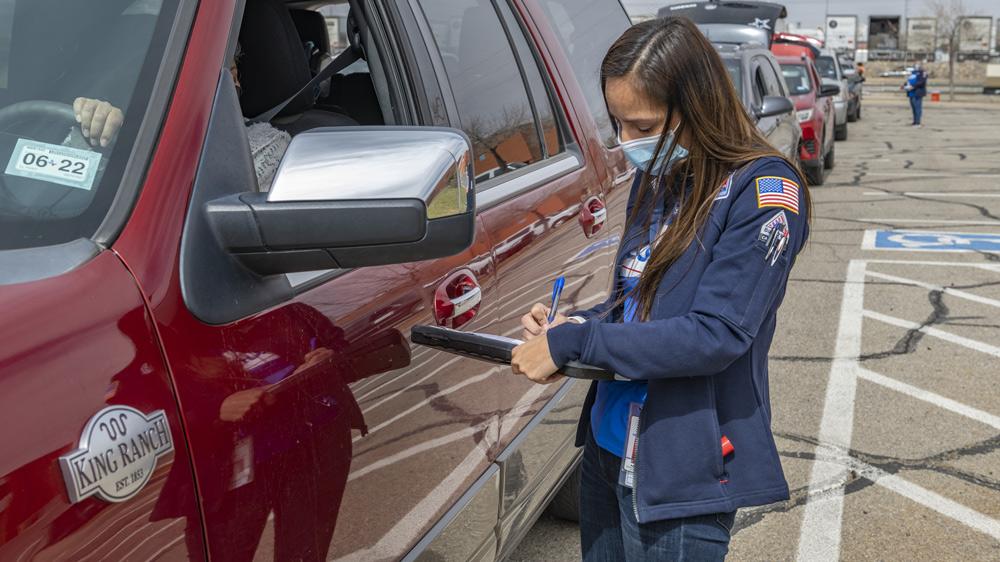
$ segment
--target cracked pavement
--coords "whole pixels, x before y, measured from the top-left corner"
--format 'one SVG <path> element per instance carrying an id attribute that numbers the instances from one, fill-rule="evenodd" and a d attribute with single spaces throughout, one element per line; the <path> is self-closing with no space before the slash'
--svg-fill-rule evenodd
<path id="1" fill-rule="evenodd" d="M 865 229 L 1000 234 L 1000 103 L 925 103 L 924 129 L 909 128 L 909 108 L 903 96 L 876 95 L 865 97 L 863 120 L 850 125 L 850 140 L 837 143 L 837 165 L 822 186 L 813 188 L 814 206 L 811 239 L 792 272 L 770 357 L 773 430 L 792 494 L 788 502 L 739 511 L 728 560 L 1000 560 L 1000 260 L 999 254 L 982 252 L 894 251 L 861 249 Z M 511 560 L 580 560 L 577 525 L 543 515 Z M 838 439 L 824 441 L 820 435 L 837 435 L 823 428 L 843 424 L 845 411 L 824 412 L 834 375 L 850 381 L 848 423 Z M 861 334 L 854 356 L 834 358 L 843 337 L 842 310 L 854 315 Z M 822 516 L 822 505 L 838 505 L 839 524 Z M 847 280 L 849 267 L 860 269 L 860 279 Z M 833 543 L 808 535 L 817 529 Z M 848 293 L 858 295 L 852 308 L 846 301 Z"/>

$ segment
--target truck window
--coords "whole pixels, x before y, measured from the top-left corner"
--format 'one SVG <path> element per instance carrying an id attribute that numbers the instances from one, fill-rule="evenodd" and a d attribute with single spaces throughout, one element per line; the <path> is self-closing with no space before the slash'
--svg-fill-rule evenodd
<path id="1" fill-rule="evenodd" d="M 548 81 L 542 78 L 540 67 L 540 62 L 536 57 L 535 50 L 529 45 L 519 19 L 512 12 L 509 6 L 505 3 L 499 3 L 498 6 L 521 65 L 524 77 L 531 93 L 539 128 L 542 135 L 543 145 L 546 158 L 556 155 L 564 151 L 564 140 L 560 132 L 560 126 L 557 122 L 553 110 L 554 98 L 555 94 L 548 85 Z"/>
<path id="2" fill-rule="evenodd" d="M 763 98 L 768 95 L 766 84 L 763 74 L 764 72 L 758 59 L 758 63 L 754 65 L 754 86 L 753 90 L 755 107 L 760 107 L 763 102 Z"/>
<path id="3" fill-rule="evenodd" d="M 509 42 L 492 3 L 488 0 L 420 0 L 420 4 L 440 52 L 457 106 L 462 128 L 472 141 L 475 158 L 474 171 L 477 183 L 484 182 L 539 161 L 544 157 L 541 139 L 521 73 Z"/>
<path id="4" fill-rule="evenodd" d="M 780 85 L 780 82 L 774 69 L 769 60 L 765 57 L 761 57 L 759 60 L 759 68 L 764 80 L 766 95 L 775 96 L 784 96 L 783 91 Z"/>
<path id="5" fill-rule="evenodd" d="M 48 246 L 94 236 L 118 193 L 125 168 L 152 96 L 152 89 L 180 0 L 136 0 L 130 1 L 81 0 L 67 3 L 48 0 L 0 0 L 0 93 L 0 250 Z"/>
<path id="6" fill-rule="evenodd" d="M 539 3 L 548 16 L 573 69 L 590 111 L 594 118 L 602 139 L 607 146 L 613 146 L 617 143 L 616 134 L 608 114 L 600 81 L 600 64 L 609 47 L 630 25 L 629 19 L 620 3 L 615 0 L 544 0 Z"/>
<path id="7" fill-rule="evenodd" d="M 772 95 L 781 96 L 787 96 L 787 89 L 783 80 L 781 77 L 780 67 L 772 60 L 768 60 L 766 67 L 769 69 L 769 73 L 773 80 L 776 87 L 775 93 Z"/>

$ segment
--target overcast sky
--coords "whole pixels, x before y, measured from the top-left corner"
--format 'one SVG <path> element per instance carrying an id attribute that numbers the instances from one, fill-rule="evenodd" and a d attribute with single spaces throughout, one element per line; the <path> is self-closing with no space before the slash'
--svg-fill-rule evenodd
<path id="1" fill-rule="evenodd" d="M 800 27 L 816 27 L 824 24 L 826 14 L 835 15 L 858 15 L 860 21 L 865 22 L 870 15 L 901 15 L 907 14 L 914 17 L 930 15 L 926 0 L 786 0 L 782 2 L 788 10 L 788 23 Z M 681 2 L 681 0 L 667 1 L 631 0 L 621 0 L 629 15 L 652 15 L 661 7 Z M 1000 17 L 1000 0 L 962 0 L 968 9 L 969 15 L 987 15 L 995 18 Z"/>

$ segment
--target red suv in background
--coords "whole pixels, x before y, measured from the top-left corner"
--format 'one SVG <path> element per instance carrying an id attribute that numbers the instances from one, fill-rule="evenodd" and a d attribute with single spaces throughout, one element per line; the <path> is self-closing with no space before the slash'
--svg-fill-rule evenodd
<path id="1" fill-rule="evenodd" d="M 774 43 L 771 49 L 780 65 L 790 98 L 795 106 L 797 119 L 802 130 L 802 138 L 800 146 L 800 159 L 810 185 L 822 185 L 824 178 L 824 169 L 833 169 L 835 155 L 834 132 L 835 126 L 832 96 L 839 92 L 839 87 L 831 85 L 823 85 L 815 68 L 809 47 L 790 44 Z"/>
<path id="2" fill-rule="evenodd" d="M 560 385 L 536 385 L 497 366 L 409 345 L 410 327 L 427 323 L 518 337 L 520 317 L 533 302 L 546 300 L 554 277 L 565 275 L 564 307 L 586 307 L 606 298 L 631 176 L 605 108 L 597 77 L 601 55 L 630 22 L 617 0 L 545 0 L 423 0 L 284 2 L 280 0 L 18 0 L 0 14 L 14 32 L 0 39 L 9 60 L 0 93 L 0 257 L 0 559 L 144 559 L 289 560 L 433 558 L 492 559 L 507 556 L 576 467 L 575 424 L 588 385 L 570 380 Z M 246 121 L 296 94 L 327 63 L 343 70 L 293 98 L 270 123 L 293 136 L 268 192 L 259 189 Z M 84 137 L 72 106 L 79 97 L 101 100 L 122 129 L 108 143 Z M 239 46 L 240 96 L 229 68 Z"/>

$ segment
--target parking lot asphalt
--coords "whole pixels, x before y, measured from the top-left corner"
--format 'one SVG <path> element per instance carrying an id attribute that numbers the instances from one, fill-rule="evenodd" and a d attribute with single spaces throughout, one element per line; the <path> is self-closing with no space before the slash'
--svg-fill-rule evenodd
<path id="1" fill-rule="evenodd" d="M 1000 104 L 969 99 L 954 103 L 925 103 L 924 129 L 911 129 L 908 104 L 901 95 L 874 95 L 864 101 L 862 120 L 849 125 L 849 139 L 836 144 L 836 167 L 812 193 L 814 209 L 810 242 L 797 260 L 780 313 L 770 364 L 773 429 L 792 496 L 788 502 L 739 511 L 728 560 L 1000 560 Z M 580 560 L 577 525 L 543 514 L 510 560 Z"/>

